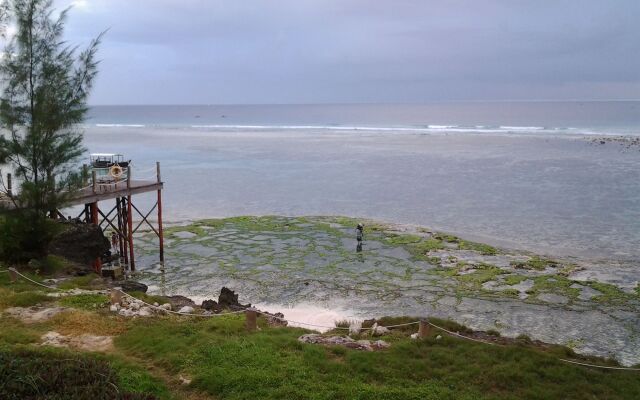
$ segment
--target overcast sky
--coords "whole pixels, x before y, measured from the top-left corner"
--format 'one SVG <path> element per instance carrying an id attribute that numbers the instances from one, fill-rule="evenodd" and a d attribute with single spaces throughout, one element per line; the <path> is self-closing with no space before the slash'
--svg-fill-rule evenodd
<path id="1" fill-rule="evenodd" d="M 184 104 L 418 102 L 445 100 L 551 99 L 640 99 L 640 0 L 469 0 L 465 1 L 351 0 L 56 0 L 58 9 L 75 2 L 68 24 L 66 36 L 71 43 L 85 44 L 102 30 L 109 29 L 100 51 L 100 73 L 91 100 L 91 104 Z"/>

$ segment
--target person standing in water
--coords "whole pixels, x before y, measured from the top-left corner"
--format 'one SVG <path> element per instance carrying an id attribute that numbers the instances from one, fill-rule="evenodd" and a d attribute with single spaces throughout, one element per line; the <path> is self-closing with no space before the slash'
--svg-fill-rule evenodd
<path id="1" fill-rule="evenodd" d="M 364 225 L 361 223 L 360 222 L 357 226 L 356 231 L 356 238 L 359 245 L 361 245 L 363 240 L 363 235 Z"/>

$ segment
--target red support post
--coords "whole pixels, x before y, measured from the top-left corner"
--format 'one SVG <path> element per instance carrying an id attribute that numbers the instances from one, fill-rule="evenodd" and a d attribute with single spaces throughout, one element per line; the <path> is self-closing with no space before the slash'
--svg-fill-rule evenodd
<path id="1" fill-rule="evenodd" d="M 164 263 L 164 243 L 163 232 L 162 209 L 162 190 L 158 188 L 157 193 L 158 215 L 157 214 L 158 222 L 159 249 L 160 259 L 161 263 Z M 156 162 L 157 172 L 157 182 L 161 184 L 160 163 Z"/>
<path id="2" fill-rule="evenodd" d="M 134 247 L 133 246 L 133 231 L 132 212 L 131 195 L 127 195 L 127 214 L 128 230 L 129 258 L 131 271 L 135 271 Z"/>
<path id="3" fill-rule="evenodd" d="M 122 254 L 124 258 L 125 263 L 129 269 L 128 243 L 128 221 L 127 223 L 129 217 L 126 210 L 125 205 L 125 201 L 122 197 L 117 199 L 119 202 L 119 209 L 121 213 L 122 219 L 122 231 L 124 236 L 123 239 L 123 252 Z"/>
<path id="4" fill-rule="evenodd" d="M 95 202 L 90 204 L 90 211 L 91 223 L 95 225 L 99 225 L 98 206 L 97 202 Z M 100 256 L 94 262 L 94 269 L 97 274 L 101 274 L 101 269 L 102 265 Z"/>

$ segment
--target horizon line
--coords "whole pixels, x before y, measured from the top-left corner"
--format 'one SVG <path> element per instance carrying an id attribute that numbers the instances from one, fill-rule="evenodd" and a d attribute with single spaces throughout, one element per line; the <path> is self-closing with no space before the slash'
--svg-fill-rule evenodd
<path id="1" fill-rule="evenodd" d="M 295 106 L 342 105 L 408 105 L 415 106 L 439 103 L 558 103 L 581 102 L 589 103 L 602 102 L 639 102 L 640 98 L 635 99 L 510 99 L 488 100 L 436 100 L 421 102 L 342 102 L 294 103 L 122 103 L 118 104 L 112 103 L 88 104 L 88 107 L 104 107 L 127 106 Z"/>

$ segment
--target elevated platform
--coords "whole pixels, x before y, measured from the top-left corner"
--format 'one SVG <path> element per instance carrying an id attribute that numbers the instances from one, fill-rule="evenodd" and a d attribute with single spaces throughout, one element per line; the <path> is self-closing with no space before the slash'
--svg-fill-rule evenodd
<path id="1" fill-rule="evenodd" d="M 147 224 L 159 239 L 160 262 L 164 263 L 164 245 L 162 219 L 162 197 L 163 183 L 160 176 L 160 163 L 156 161 L 156 180 L 135 180 L 131 178 L 131 166 L 127 164 L 126 178 L 116 182 L 114 176 L 107 180 L 104 175 L 98 176 L 95 167 L 92 172 L 91 184 L 75 193 L 65 206 L 84 206 L 82 212 L 74 219 L 87 223 L 94 224 L 101 228 L 105 233 L 111 232 L 111 247 L 131 270 L 135 271 L 134 234 L 143 224 Z M 149 212 L 143 213 L 133 204 L 132 196 L 149 192 L 155 192 L 158 199 Z M 9 210 L 16 208 L 14 202 L 15 198 L 10 196 L 12 192 L 11 181 L 11 173 L 7 177 L 8 187 L 6 193 L 0 193 L 0 209 Z M 115 204 L 109 212 L 104 212 L 99 208 L 99 203 L 108 200 L 115 200 Z M 56 219 L 66 217 L 58 210 L 51 210 L 50 217 Z M 149 216 L 157 208 L 157 227 L 149 220 Z M 99 257 L 94 264 L 96 272 L 100 274 L 102 267 L 102 261 Z M 133 212 L 138 214 L 141 220 L 133 227 Z"/>
<path id="2" fill-rule="evenodd" d="M 93 187 L 88 187 L 83 189 L 70 201 L 69 205 L 81 205 L 93 203 L 100 201 L 114 199 L 149 192 L 155 192 L 163 189 L 163 183 L 154 181 L 131 180 L 130 182 L 124 181 L 113 183 L 96 184 L 95 191 Z"/>
<path id="3" fill-rule="evenodd" d="M 132 180 L 128 184 L 127 180 L 115 183 L 111 183 L 97 184 L 95 188 L 95 193 L 92 186 L 80 190 L 68 203 L 69 206 L 82 205 L 94 203 L 99 201 L 115 199 L 130 196 L 147 192 L 156 192 L 163 189 L 163 183 L 154 181 Z M 0 208 L 10 209 L 14 208 L 14 203 L 3 193 L 0 197 Z"/>

